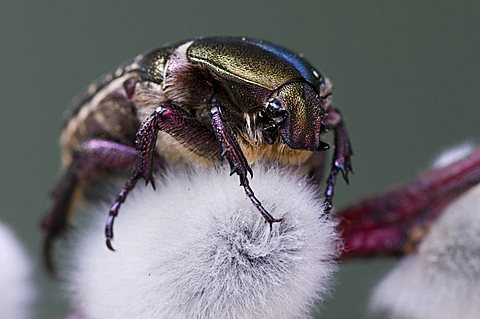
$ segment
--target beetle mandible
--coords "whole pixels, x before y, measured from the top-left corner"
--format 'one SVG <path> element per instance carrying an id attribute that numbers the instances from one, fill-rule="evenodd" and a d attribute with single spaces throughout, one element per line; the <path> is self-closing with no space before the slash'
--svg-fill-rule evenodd
<path id="1" fill-rule="evenodd" d="M 133 167 L 133 173 L 117 197 L 110 210 L 105 230 L 107 246 L 112 249 L 113 223 L 122 203 L 140 178 L 155 187 L 153 172 L 157 167 L 194 164 L 212 165 L 226 158 L 231 168 L 231 173 L 239 176 L 241 185 L 252 202 L 270 225 L 278 221 L 263 206 L 249 185 L 248 173 L 253 178 L 250 164 L 260 161 L 298 166 L 320 179 L 324 160 L 324 153 L 330 146 L 320 139 L 326 131 L 333 129 L 335 146 L 330 172 L 325 189 L 326 212 L 331 209 L 337 172 L 341 172 L 347 182 L 351 170 L 350 158 L 352 150 L 341 114 L 332 104 L 332 87 L 331 82 L 300 55 L 269 42 L 254 39 L 231 37 L 206 37 L 184 41 L 155 50 L 140 56 L 89 87 L 86 93 L 77 100 L 66 120 L 61 137 L 63 174 L 52 193 L 53 206 L 42 222 L 46 233 L 44 248 L 48 261 L 52 241 L 65 231 L 70 210 L 84 182 L 116 172 L 129 172 Z"/>

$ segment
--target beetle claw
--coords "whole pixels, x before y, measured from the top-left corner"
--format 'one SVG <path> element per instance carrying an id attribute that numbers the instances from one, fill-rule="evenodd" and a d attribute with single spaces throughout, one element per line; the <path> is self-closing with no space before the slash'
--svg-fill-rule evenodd
<path id="1" fill-rule="evenodd" d="M 145 182 L 145 186 L 148 186 L 149 182 L 152 186 L 153 190 L 156 190 L 156 187 L 155 180 L 152 174 L 150 172 L 150 177 L 146 178 L 144 178 Z"/>
<path id="2" fill-rule="evenodd" d="M 344 170 L 341 170 L 342 176 L 347 185 L 349 184 L 349 181 L 348 172 Z"/>
<path id="3" fill-rule="evenodd" d="M 247 166 L 247 170 L 250 175 L 250 178 L 253 178 L 253 172 L 250 166 Z"/>
<path id="4" fill-rule="evenodd" d="M 274 219 L 265 218 L 265 223 L 268 223 L 269 225 L 270 231 L 272 231 L 272 226 L 274 223 L 278 223 L 283 222 L 284 218 L 272 218 Z"/>
<path id="5" fill-rule="evenodd" d="M 114 251 L 115 251 L 111 242 L 112 239 L 111 238 L 107 238 L 106 241 L 106 245 L 109 250 Z"/>
<path id="6" fill-rule="evenodd" d="M 326 197 L 323 204 L 324 204 L 324 212 L 325 214 L 329 214 L 333 207 L 333 205 L 332 198 L 330 197 Z"/>
<path id="7" fill-rule="evenodd" d="M 335 166 L 341 173 L 343 178 L 348 185 L 349 183 L 349 175 L 347 175 L 351 172 L 351 168 L 349 168 L 349 165 L 346 165 L 342 163 L 338 163 L 336 160 Z"/>
<path id="8" fill-rule="evenodd" d="M 329 144 L 322 141 L 320 141 L 319 150 L 322 151 L 328 151 L 330 149 L 330 145 Z"/>

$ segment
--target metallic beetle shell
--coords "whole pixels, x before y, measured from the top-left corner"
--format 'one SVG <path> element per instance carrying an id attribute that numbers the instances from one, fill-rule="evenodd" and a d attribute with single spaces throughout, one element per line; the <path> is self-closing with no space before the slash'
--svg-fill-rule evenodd
<path id="1" fill-rule="evenodd" d="M 245 115 L 246 126 L 240 124 L 238 133 L 242 136 L 246 145 L 257 145 L 254 128 L 250 128 L 270 97 L 281 87 L 288 83 L 296 82 L 308 84 L 318 93 L 325 81 L 324 77 L 307 61 L 298 54 L 268 42 L 254 39 L 234 37 L 209 37 L 187 40 L 171 44 L 138 56 L 132 61 L 120 67 L 114 72 L 95 82 L 75 102 L 67 116 L 61 139 L 65 162 L 69 163 L 69 153 L 84 141 L 97 136 L 131 145 L 133 141 L 132 135 L 148 113 L 154 110 L 154 104 L 167 99 L 181 101 L 165 89 L 166 83 L 170 78 L 168 72 L 169 63 L 182 52 L 186 58 L 179 64 L 185 64 L 185 74 L 180 73 L 172 78 L 179 80 L 172 85 L 176 91 L 183 85 L 183 90 L 190 92 L 193 97 L 198 96 L 192 83 L 209 83 L 216 86 L 217 98 L 222 99 L 221 103 L 226 105 L 231 116 L 242 122 Z M 124 94 L 121 81 L 132 82 L 136 92 L 142 92 L 142 87 L 157 85 L 159 89 L 156 100 L 146 101 L 152 97 L 151 93 L 122 100 L 110 108 L 108 100 Z M 303 162 L 310 152 L 300 151 L 296 152 L 282 144 L 272 148 L 272 153 L 268 158 L 282 158 L 281 162 Z M 259 149 L 255 152 L 251 152 L 244 147 L 244 151 L 252 154 L 249 159 L 255 162 L 256 154 L 269 154 L 271 146 L 263 145 L 267 150 Z M 185 103 L 185 107 L 200 107 L 200 100 L 192 103 Z M 189 74 L 195 75 L 199 81 L 192 81 L 188 78 L 180 78 Z M 158 148 L 163 139 L 172 140 L 164 133 Z M 169 141 L 165 147 L 171 149 Z M 103 120 L 108 117 L 108 123 Z"/>
<path id="2" fill-rule="evenodd" d="M 200 65 L 223 78 L 239 82 L 247 82 L 264 88 L 271 91 L 275 90 L 286 83 L 297 81 L 304 81 L 309 83 L 318 90 L 320 84 L 323 80 L 321 74 L 308 62 L 299 55 L 279 46 L 263 41 L 245 38 L 227 37 L 213 37 L 211 38 L 204 38 L 193 41 L 187 52 L 188 58 L 193 62 Z"/>
<path id="3" fill-rule="evenodd" d="M 132 72 L 137 74 L 142 81 L 150 81 L 161 84 L 164 78 L 165 67 L 171 54 L 180 46 L 186 43 L 192 42 L 187 51 L 188 57 L 192 63 L 208 72 L 214 73 L 226 81 L 234 80 L 263 88 L 269 91 L 273 91 L 285 83 L 296 81 L 304 81 L 308 83 L 317 91 L 325 81 L 321 73 L 317 70 L 307 61 L 299 55 L 287 49 L 265 41 L 247 38 L 229 37 L 206 37 L 174 43 L 139 56 L 135 60 L 120 67 L 114 73 L 106 75 L 89 86 L 88 90 L 77 98 L 67 113 L 64 124 L 65 125 L 78 114 L 82 107 L 88 103 L 97 93 L 106 87 L 114 80 Z"/>

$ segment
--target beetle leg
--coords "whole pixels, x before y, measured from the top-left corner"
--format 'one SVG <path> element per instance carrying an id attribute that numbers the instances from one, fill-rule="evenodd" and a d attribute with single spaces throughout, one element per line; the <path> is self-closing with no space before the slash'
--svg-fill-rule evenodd
<path id="1" fill-rule="evenodd" d="M 344 179 L 347 183 L 349 182 L 348 173 L 353 172 L 351 164 L 351 157 L 353 153 L 351 145 L 342 116 L 338 109 L 332 108 L 325 117 L 324 120 L 326 127 L 334 130 L 335 138 L 335 149 L 330 172 L 327 182 L 325 193 L 325 201 L 326 205 L 325 212 L 329 213 L 333 206 L 334 189 L 338 172 L 341 172 Z"/>
<path id="2" fill-rule="evenodd" d="M 128 194 L 132 191 L 141 175 L 136 170 L 133 175 L 127 181 L 120 192 L 117 196 L 115 201 L 110 208 L 108 217 L 106 223 L 105 227 L 106 245 L 110 250 L 115 251 L 113 247 L 111 242 L 113 238 L 113 227 L 116 216 L 117 217 L 120 207 L 125 200 Z"/>
<path id="3" fill-rule="evenodd" d="M 136 181 L 137 178 L 141 177 L 145 180 L 146 186 L 150 182 L 153 188 L 155 189 L 155 185 L 152 170 L 153 172 L 153 157 L 155 153 L 156 142 L 159 129 L 159 122 L 166 116 L 168 116 L 168 109 L 165 107 L 158 107 L 154 113 L 148 117 L 146 119 L 142 124 L 136 135 L 136 147 L 140 155 L 138 162 L 134 170 L 134 174 L 130 182 Z M 120 195 L 114 205 L 120 205 L 124 200 L 119 201 Z M 112 216 L 113 205 L 112 207 L 110 216 Z M 118 208 L 114 210 L 118 213 Z M 130 186 L 133 188 L 134 184 Z"/>
<path id="4" fill-rule="evenodd" d="M 251 177 L 253 177 L 253 173 L 246 159 L 237 142 L 234 134 L 228 124 L 222 120 L 221 106 L 215 103 L 210 108 L 211 121 L 215 131 L 218 140 L 222 148 L 222 155 L 227 157 L 231 168 L 231 175 L 235 173 L 240 177 L 240 186 L 244 187 L 245 192 L 251 201 L 259 211 L 271 228 L 273 223 L 282 221 L 284 219 L 276 219 L 266 210 L 258 199 L 249 185 L 247 174 L 249 172 Z"/>
<path id="5" fill-rule="evenodd" d="M 73 154 L 73 158 L 71 163 L 66 169 L 59 181 L 53 190 L 51 194 L 53 201 L 53 205 L 48 214 L 42 221 L 42 227 L 46 233 L 44 240 L 43 247 L 44 259 L 48 270 L 53 272 L 53 264 L 51 254 L 51 250 L 54 240 L 62 234 L 66 230 L 69 214 L 72 210 L 74 202 L 75 193 L 80 191 L 79 186 L 80 182 L 97 177 L 103 173 L 111 171 L 119 171 L 126 172 L 135 162 L 137 156 L 137 152 L 134 148 L 110 141 L 100 140 L 92 140 L 85 143 Z"/>
<path id="6" fill-rule="evenodd" d="M 139 160 L 134 171 L 141 176 L 147 183 L 151 183 L 154 188 L 154 181 L 152 172 L 153 160 L 156 148 L 156 142 L 157 136 L 160 131 L 167 133 L 172 136 L 179 142 L 193 152 L 208 158 L 214 157 L 218 152 L 218 145 L 212 132 L 204 127 L 201 123 L 181 108 L 167 102 L 156 109 L 154 113 L 145 119 L 136 135 L 136 147 L 139 153 Z"/>
<path id="7" fill-rule="evenodd" d="M 120 208 L 127 196 L 137 183 L 138 179 L 143 178 L 146 182 L 146 184 L 151 183 L 154 189 L 155 187 L 153 173 L 154 161 L 153 161 L 156 148 L 156 144 L 157 136 L 160 131 L 168 133 L 181 143 L 192 151 L 203 155 L 208 158 L 218 154 L 219 147 L 212 132 L 206 128 L 199 122 L 182 109 L 171 104 L 170 101 L 156 108 L 155 112 L 145 119 L 137 133 L 136 138 L 136 148 L 138 152 L 138 156 L 133 174 L 124 186 L 109 211 L 109 215 L 105 226 L 106 244 L 110 250 L 114 250 L 111 242 L 113 238 L 113 225 Z"/>
<path id="8" fill-rule="evenodd" d="M 219 106 L 216 105 L 211 107 L 211 118 L 215 131 L 216 136 L 222 147 L 222 156 L 226 156 L 229 162 L 231 169 L 230 175 L 237 173 L 240 178 L 240 184 L 242 187 L 247 179 L 247 173 L 249 173 L 251 177 L 253 177 L 253 173 L 245 157 L 238 144 L 230 127 L 221 119 L 221 110 Z"/>

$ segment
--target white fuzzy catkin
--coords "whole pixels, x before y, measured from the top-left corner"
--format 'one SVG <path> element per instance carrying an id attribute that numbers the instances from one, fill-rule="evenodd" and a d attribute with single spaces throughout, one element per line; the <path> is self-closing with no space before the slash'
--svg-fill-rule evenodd
<path id="1" fill-rule="evenodd" d="M 148 318 L 305 318 L 310 313 L 312 304 L 323 298 L 329 290 L 333 272 L 336 268 L 334 260 L 339 250 L 338 236 L 335 230 L 336 223 L 324 215 L 322 202 L 305 179 L 294 173 L 279 169 L 267 169 L 258 165 L 253 168 L 255 176 L 251 181 L 251 186 L 265 207 L 277 218 L 286 218 L 283 222 L 274 224 L 272 231 L 238 185 L 238 178 L 229 175 L 225 169 L 200 169 L 193 173 L 169 172 L 158 183 L 156 191 L 139 185 L 123 205 L 115 225 L 115 252 L 108 251 L 104 243 L 105 207 L 97 207 L 99 213 L 89 230 L 81 232 L 70 257 L 72 268 L 66 276 L 71 294 L 72 305 L 88 319 Z"/>
<path id="2" fill-rule="evenodd" d="M 432 227 L 429 233 L 420 245 L 416 253 L 403 259 L 395 269 L 375 288 L 371 302 L 372 311 L 394 319 L 449 319 L 453 318 L 476 319 L 480 316 L 480 185 L 473 188 L 449 205 Z M 448 151 L 446 155 L 450 160 L 440 158 L 437 162 L 437 167 L 448 165 L 451 161 L 464 157 L 472 151 L 473 147 L 462 146 L 464 155 L 456 149 L 454 156 Z"/>
<path id="3" fill-rule="evenodd" d="M 17 319 L 24 319 L 32 317 L 31 308 L 34 297 L 35 287 L 32 280 L 32 265 L 23 247 L 12 231 L 6 226 L 0 223 L 0 286 L 3 291 L 0 296 L 0 318 Z"/>
<path id="4" fill-rule="evenodd" d="M 471 154 L 475 150 L 476 146 L 473 142 L 466 142 L 446 150 L 440 155 L 435 159 L 432 165 L 433 168 L 437 168 L 444 167 Z"/>

